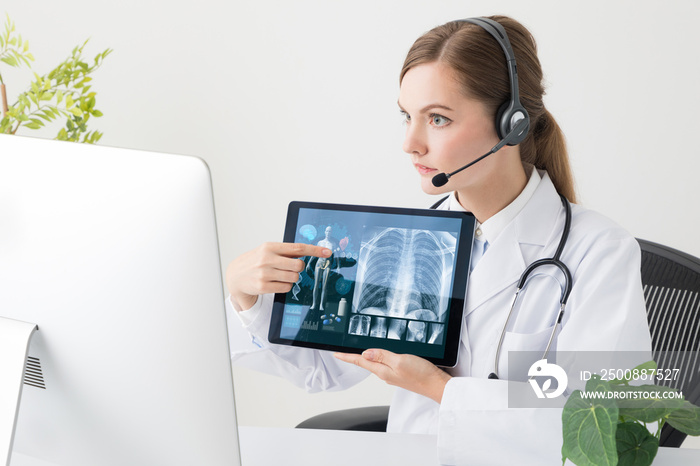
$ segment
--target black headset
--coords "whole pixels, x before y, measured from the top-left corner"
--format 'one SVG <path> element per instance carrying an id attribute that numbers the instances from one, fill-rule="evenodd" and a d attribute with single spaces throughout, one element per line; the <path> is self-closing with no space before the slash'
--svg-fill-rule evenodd
<path id="1" fill-rule="evenodd" d="M 478 25 L 495 38 L 503 50 L 506 57 L 510 84 L 510 100 L 503 103 L 496 113 L 496 127 L 497 133 L 500 139 L 504 139 L 516 126 L 521 120 L 525 120 L 525 125 L 523 130 L 511 138 L 506 145 L 517 145 L 525 139 L 529 128 L 529 114 L 519 101 L 519 90 L 516 60 L 509 40 L 505 30 L 499 23 L 488 18 L 481 17 L 464 19 L 459 21 Z"/>
<path id="2" fill-rule="evenodd" d="M 501 149 L 505 145 L 513 146 L 522 142 L 527 135 L 530 124 L 529 114 L 520 102 L 516 60 L 511 45 L 504 28 L 497 22 L 487 18 L 480 17 L 458 20 L 456 22 L 466 22 L 477 25 L 494 37 L 501 46 L 506 56 L 510 87 L 510 100 L 503 103 L 497 111 L 495 125 L 500 142 L 485 154 L 451 173 L 439 173 L 433 177 L 432 182 L 434 186 L 439 187 L 445 185 L 452 176 L 462 171 Z"/>

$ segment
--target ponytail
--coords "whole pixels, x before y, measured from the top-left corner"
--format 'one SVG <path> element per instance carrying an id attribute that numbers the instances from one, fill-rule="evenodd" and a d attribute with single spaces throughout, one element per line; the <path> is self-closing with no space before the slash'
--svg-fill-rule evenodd
<path id="1" fill-rule="evenodd" d="M 535 122 L 534 127 L 520 146 L 521 152 L 521 160 L 547 172 L 557 191 L 568 199 L 571 203 L 576 203 L 576 197 L 573 178 L 570 166 L 564 134 L 555 120 L 545 107 Z"/>

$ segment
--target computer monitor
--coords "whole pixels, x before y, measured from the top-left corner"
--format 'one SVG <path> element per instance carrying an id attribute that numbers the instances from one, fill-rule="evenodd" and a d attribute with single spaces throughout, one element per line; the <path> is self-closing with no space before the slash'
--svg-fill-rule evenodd
<path id="1" fill-rule="evenodd" d="M 240 465 L 240 456 L 210 172 L 199 158 L 0 135 L 0 316 L 37 324 L 28 355 L 39 361 L 43 381 L 34 378 L 23 386 L 14 440 L 12 466 L 36 464 L 69 466 L 122 465 Z"/>

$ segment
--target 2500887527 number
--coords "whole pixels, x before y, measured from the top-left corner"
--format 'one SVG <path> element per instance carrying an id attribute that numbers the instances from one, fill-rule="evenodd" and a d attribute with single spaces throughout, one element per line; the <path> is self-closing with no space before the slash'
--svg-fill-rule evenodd
<path id="1" fill-rule="evenodd" d="M 599 372 L 602 380 L 611 381 L 617 379 L 623 379 L 633 381 L 637 380 L 644 381 L 674 381 L 678 379 L 680 369 L 677 368 L 673 369 L 636 369 L 603 369 Z"/>

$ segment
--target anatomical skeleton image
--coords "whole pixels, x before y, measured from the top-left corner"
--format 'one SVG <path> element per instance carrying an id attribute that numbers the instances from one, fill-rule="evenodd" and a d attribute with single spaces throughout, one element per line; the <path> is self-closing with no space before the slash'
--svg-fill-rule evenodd
<path id="1" fill-rule="evenodd" d="M 320 310 L 324 310 L 324 304 L 326 297 L 328 279 L 330 271 L 330 266 L 332 261 L 332 257 L 327 258 L 319 258 L 315 259 L 315 264 L 314 283 L 312 295 L 313 295 L 313 301 L 310 310 L 316 309 L 318 303 L 320 306 Z M 335 246 L 331 239 L 332 227 L 328 226 L 325 230 L 325 238 L 317 243 L 318 246 L 327 248 L 333 251 Z M 308 263 L 307 268 L 311 268 L 312 262 Z"/>
<path id="2" fill-rule="evenodd" d="M 352 309 L 353 313 L 390 318 L 388 337 L 405 339 L 409 341 L 437 343 L 441 340 L 448 309 L 452 273 L 456 244 L 455 236 L 448 233 L 413 229 L 375 227 L 364 232 L 359 256 L 357 277 Z"/>

